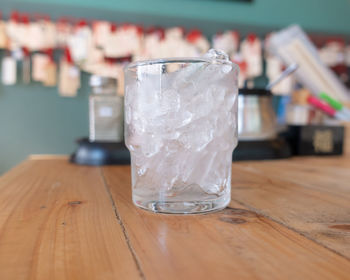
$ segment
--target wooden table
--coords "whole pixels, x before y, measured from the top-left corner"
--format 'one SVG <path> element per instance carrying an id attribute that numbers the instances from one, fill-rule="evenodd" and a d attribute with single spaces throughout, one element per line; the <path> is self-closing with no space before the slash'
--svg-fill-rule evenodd
<path id="1" fill-rule="evenodd" d="M 0 178 L 0 280 L 21 279 L 104 279 L 333 279 L 350 279 L 350 156 L 339 158 L 301 158 L 279 161 L 234 163 L 232 170 L 232 203 L 224 210 L 213 214 L 183 216 L 154 214 L 137 208 L 131 203 L 130 166 L 96 167 L 76 166 L 68 163 L 66 158 L 35 157 L 24 162 Z"/>

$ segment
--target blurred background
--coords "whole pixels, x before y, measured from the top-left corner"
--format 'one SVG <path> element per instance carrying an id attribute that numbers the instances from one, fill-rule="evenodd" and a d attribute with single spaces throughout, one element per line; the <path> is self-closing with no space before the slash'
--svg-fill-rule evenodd
<path id="1" fill-rule="evenodd" d="M 1 0 L 0 50 L 1 67 L 0 100 L 0 175 L 32 154 L 71 154 L 76 146 L 76 139 L 89 136 L 89 95 L 91 91 L 90 77 L 92 73 L 101 77 L 109 77 L 118 80 L 117 94 L 123 96 L 123 79 L 122 68 L 129 62 L 134 60 L 173 56 L 199 56 L 213 46 L 224 50 L 241 67 L 240 87 L 251 88 L 265 88 L 267 84 L 279 76 L 288 66 L 285 59 L 277 56 L 278 46 L 272 52 L 266 47 L 272 34 L 292 24 L 297 24 L 305 31 L 316 48 L 321 61 L 345 87 L 349 86 L 350 49 L 349 45 L 350 29 L 350 1 L 343 0 L 329 1 L 325 0 L 293 1 L 263 0 L 240 1 L 220 0 L 130 0 L 126 1 L 88 0 Z M 272 90 L 275 96 L 279 96 L 274 106 L 279 126 L 292 125 L 324 124 L 337 117 L 308 111 L 307 116 L 302 118 L 305 102 L 293 97 L 293 92 L 298 91 L 298 96 L 313 95 L 312 88 L 291 75 Z M 337 94 L 326 93 L 344 104 L 349 101 L 342 87 Z M 287 110 L 284 104 L 295 102 L 290 111 L 299 110 L 287 119 Z M 325 152 L 330 153 L 326 146 Z"/>

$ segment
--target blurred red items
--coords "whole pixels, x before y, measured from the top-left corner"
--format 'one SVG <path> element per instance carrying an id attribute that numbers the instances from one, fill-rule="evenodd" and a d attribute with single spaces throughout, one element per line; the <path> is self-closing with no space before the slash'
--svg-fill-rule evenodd
<path id="1" fill-rule="evenodd" d="M 73 64 L 72 56 L 71 55 L 70 51 L 68 47 L 65 47 L 64 50 L 64 58 L 66 61 L 67 62 L 71 64 Z"/>
<path id="2" fill-rule="evenodd" d="M 197 29 L 192 29 L 194 30 L 191 30 L 187 33 L 186 38 L 190 43 L 194 43 L 202 36 L 202 32 L 201 31 Z"/>

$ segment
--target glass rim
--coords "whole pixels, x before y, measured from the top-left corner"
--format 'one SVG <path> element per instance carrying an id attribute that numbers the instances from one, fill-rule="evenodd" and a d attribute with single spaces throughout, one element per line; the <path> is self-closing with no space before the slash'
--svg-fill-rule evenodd
<path id="1" fill-rule="evenodd" d="M 214 60 L 216 62 L 213 64 L 231 65 L 236 71 L 239 70 L 239 66 L 235 63 L 231 61 L 223 60 L 220 59 L 212 60 L 208 58 L 204 57 L 176 57 L 172 58 L 161 58 L 157 59 L 143 60 L 132 62 L 128 64 L 124 67 L 124 71 L 125 71 L 142 66 L 158 64 L 182 63 L 207 63 L 212 64 Z"/>

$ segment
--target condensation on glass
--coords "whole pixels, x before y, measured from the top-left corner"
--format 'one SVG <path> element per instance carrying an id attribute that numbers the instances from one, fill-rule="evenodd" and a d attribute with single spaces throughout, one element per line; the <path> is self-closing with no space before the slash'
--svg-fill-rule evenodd
<path id="1" fill-rule="evenodd" d="M 92 75 L 90 79 L 90 84 L 92 91 L 89 98 L 89 140 L 96 142 L 119 142 L 123 141 L 123 97 L 117 95 L 117 83 L 116 79 L 94 75 Z"/>

